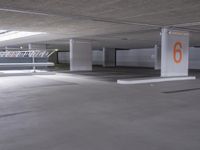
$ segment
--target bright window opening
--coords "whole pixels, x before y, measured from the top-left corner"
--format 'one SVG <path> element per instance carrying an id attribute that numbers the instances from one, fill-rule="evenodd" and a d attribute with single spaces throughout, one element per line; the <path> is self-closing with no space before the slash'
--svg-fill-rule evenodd
<path id="1" fill-rule="evenodd" d="M 20 38 L 32 36 L 36 35 L 45 34 L 44 32 L 33 32 L 19 31 L 12 31 L 0 30 L 0 41 L 6 41 Z"/>

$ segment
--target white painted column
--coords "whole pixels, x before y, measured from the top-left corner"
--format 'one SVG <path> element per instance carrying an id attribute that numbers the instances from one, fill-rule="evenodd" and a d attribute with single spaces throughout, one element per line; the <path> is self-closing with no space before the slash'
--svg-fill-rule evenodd
<path id="1" fill-rule="evenodd" d="M 84 41 L 80 41 L 72 39 L 70 41 L 70 71 L 92 71 L 92 47 L 90 42 Z"/>
<path id="2" fill-rule="evenodd" d="M 167 77 L 184 76 L 188 76 L 188 67 L 189 39 L 189 33 L 184 31 L 173 30 L 171 29 L 163 28 L 162 31 L 161 51 L 162 52 L 161 57 L 161 77 Z"/>
<path id="3" fill-rule="evenodd" d="M 115 67 L 116 65 L 116 52 L 114 48 L 103 48 L 103 66 L 106 67 Z"/>

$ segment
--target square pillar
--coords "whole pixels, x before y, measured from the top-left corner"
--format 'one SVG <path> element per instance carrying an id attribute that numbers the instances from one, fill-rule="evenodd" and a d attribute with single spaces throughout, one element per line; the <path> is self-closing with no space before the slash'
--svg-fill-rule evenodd
<path id="1" fill-rule="evenodd" d="M 189 52 L 189 33 L 184 31 L 180 31 L 171 29 L 163 28 L 162 31 L 161 50 L 161 77 L 167 77 L 184 76 L 188 76 L 188 68 L 189 56 L 188 58 Z"/>
<path id="2" fill-rule="evenodd" d="M 103 67 L 115 67 L 116 65 L 116 52 L 114 48 L 103 48 Z"/>
<path id="3" fill-rule="evenodd" d="M 157 45 L 156 44 L 154 48 L 155 50 L 155 58 L 154 69 L 156 70 L 160 70 L 161 68 L 161 48 Z"/>
<path id="4" fill-rule="evenodd" d="M 92 47 L 90 42 L 74 40 L 75 39 L 71 39 L 70 42 L 70 71 L 92 71 Z"/>

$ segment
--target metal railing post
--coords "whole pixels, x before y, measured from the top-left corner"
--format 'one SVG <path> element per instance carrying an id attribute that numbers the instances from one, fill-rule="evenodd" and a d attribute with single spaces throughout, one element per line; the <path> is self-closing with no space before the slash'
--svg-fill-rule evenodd
<path id="1" fill-rule="evenodd" d="M 35 51 L 33 51 L 32 61 L 33 65 L 33 72 L 35 73 L 36 72 L 35 59 Z"/>

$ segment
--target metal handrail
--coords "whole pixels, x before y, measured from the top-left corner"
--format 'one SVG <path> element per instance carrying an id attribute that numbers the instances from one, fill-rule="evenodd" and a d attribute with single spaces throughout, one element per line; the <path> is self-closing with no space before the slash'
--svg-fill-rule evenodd
<path id="1" fill-rule="evenodd" d="M 32 58 L 30 57 L 39 58 L 47 58 L 51 56 L 56 50 L 50 50 L 52 51 L 48 50 L 30 50 L 26 51 L 8 51 L 0 52 L 0 57 L 13 58 L 21 58 L 28 57 Z"/>
<path id="2" fill-rule="evenodd" d="M 49 58 L 53 53 L 57 51 L 58 50 L 29 50 L 25 51 L 8 51 L 0 52 L 0 58 L 32 58 L 32 63 L 9 63 L 5 64 L 5 63 L 1 65 L 7 66 L 11 65 L 15 65 L 19 66 L 18 65 L 22 66 L 27 65 L 29 66 L 30 64 L 33 68 L 33 72 L 36 72 L 36 66 L 40 65 L 40 66 L 44 65 L 42 66 L 51 66 L 55 64 L 53 63 L 48 62 L 46 63 L 37 63 L 35 62 L 35 58 Z"/>

